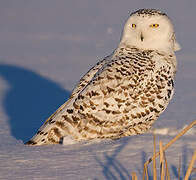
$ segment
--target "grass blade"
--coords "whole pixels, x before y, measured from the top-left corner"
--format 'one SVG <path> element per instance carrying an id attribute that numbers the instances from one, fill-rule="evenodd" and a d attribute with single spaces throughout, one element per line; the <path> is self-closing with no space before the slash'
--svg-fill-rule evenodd
<path id="1" fill-rule="evenodd" d="M 133 172 L 132 175 L 132 180 L 138 180 L 137 176 L 135 172 Z"/>
<path id="2" fill-rule="evenodd" d="M 178 170 L 178 180 L 180 180 L 180 176 L 181 166 L 181 157 L 179 157 L 179 161 Z"/>
<path id="3" fill-rule="evenodd" d="M 161 180 L 164 180 L 165 175 L 164 170 L 164 155 L 162 141 L 160 141 L 160 168 L 161 172 L 160 170 L 161 178 Z"/>
<path id="4" fill-rule="evenodd" d="M 166 170 L 166 179 L 169 180 L 171 179 L 170 176 L 168 165 L 167 160 L 165 155 L 165 151 L 164 153 L 165 161 L 166 168 L 165 166 Z"/>
<path id="5" fill-rule="evenodd" d="M 194 162 L 196 159 L 196 150 L 195 150 L 193 155 L 192 158 L 191 162 L 190 163 L 187 171 L 185 176 L 184 180 L 188 180 L 193 168 Z"/>
<path id="6" fill-rule="evenodd" d="M 153 162 L 153 180 L 157 180 L 156 166 L 156 160 L 154 157 Z M 153 152 L 153 156 L 155 156 L 156 152 L 156 137 L 154 133 L 153 137 L 153 141 L 154 147 Z"/>
<path id="7" fill-rule="evenodd" d="M 196 120 L 195 120 L 191 123 L 185 128 L 175 137 L 164 146 L 163 147 L 163 151 L 164 151 L 168 148 L 177 140 L 182 136 L 190 129 L 195 125 L 196 125 Z M 145 166 L 146 164 L 146 168 L 148 164 L 154 160 L 152 159 L 154 159 L 160 155 L 160 151 L 158 152 L 152 157 L 147 161 L 146 160 Z"/>

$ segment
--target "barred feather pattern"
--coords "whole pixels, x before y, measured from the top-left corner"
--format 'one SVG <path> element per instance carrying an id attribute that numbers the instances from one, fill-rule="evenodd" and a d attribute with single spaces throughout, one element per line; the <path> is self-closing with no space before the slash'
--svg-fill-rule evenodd
<path id="1" fill-rule="evenodd" d="M 71 98 L 57 110 L 44 124 L 37 133 L 27 144 L 32 145 L 36 145 L 57 144 L 61 142 L 62 138 L 69 137 L 75 142 L 87 140 L 109 138 L 114 139 L 126 136 L 141 134 L 149 130 L 152 125 L 159 116 L 166 108 L 174 92 L 174 79 L 176 71 L 176 58 L 174 53 L 170 54 L 156 50 L 142 50 L 135 47 L 124 45 L 120 45 L 113 54 L 98 63 L 82 78 L 72 93 Z"/>

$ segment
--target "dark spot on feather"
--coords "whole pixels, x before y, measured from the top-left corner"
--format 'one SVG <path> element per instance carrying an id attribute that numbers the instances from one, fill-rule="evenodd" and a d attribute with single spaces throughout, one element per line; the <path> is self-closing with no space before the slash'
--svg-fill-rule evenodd
<path id="1" fill-rule="evenodd" d="M 109 107 L 109 103 L 105 102 L 104 101 L 104 105 L 107 107 Z"/>
<path id="2" fill-rule="evenodd" d="M 134 119 L 138 117 L 136 116 L 132 114 L 131 113 L 131 117 Z"/>
<path id="3" fill-rule="evenodd" d="M 171 90 L 167 90 L 168 94 L 167 93 L 168 97 L 169 99 L 171 95 Z"/>
<path id="4" fill-rule="evenodd" d="M 112 111 L 104 108 L 103 110 L 108 114 Z"/>
<path id="5" fill-rule="evenodd" d="M 101 76 L 99 76 L 98 75 L 97 80 L 101 80 L 105 78 Z"/>
<path id="6" fill-rule="evenodd" d="M 157 95 L 158 100 L 159 99 L 162 99 L 163 97 L 159 95 Z"/>
<path id="7" fill-rule="evenodd" d="M 102 90 L 101 90 L 104 95 L 108 94 L 107 93 L 106 91 Z"/>
<path id="8" fill-rule="evenodd" d="M 58 121 L 57 120 L 56 125 L 62 128 L 64 125 L 64 123 L 60 121 Z"/>
<path id="9" fill-rule="evenodd" d="M 144 117 L 146 114 L 143 112 L 141 112 L 141 115 Z"/>
<path id="10" fill-rule="evenodd" d="M 37 143 L 32 140 L 29 140 L 29 141 L 24 144 L 26 145 L 36 145 Z"/>
<path id="11" fill-rule="evenodd" d="M 49 124 L 51 124 L 55 123 L 55 121 L 49 121 Z"/>
<path id="12" fill-rule="evenodd" d="M 121 68 L 120 67 L 121 71 L 126 71 L 126 69 L 122 67 Z"/>
<path id="13" fill-rule="evenodd" d="M 146 114 L 148 115 L 150 112 L 149 110 L 145 109 Z"/>
<path id="14" fill-rule="evenodd" d="M 149 107 L 149 109 L 152 113 L 154 110 L 154 108 L 153 107 Z"/>
<path id="15" fill-rule="evenodd" d="M 107 75 L 107 77 L 110 81 L 111 80 L 115 78 L 109 75 Z"/>
<path id="16" fill-rule="evenodd" d="M 69 114 L 73 113 L 73 109 L 67 109 L 67 111 Z"/>
<path id="17" fill-rule="evenodd" d="M 60 142 L 57 142 L 54 138 L 50 137 L 49 136 L 48 141 L 49 141 L 55 144 L 56 144 Z M 60 141 L 60 140 L 59 139 L 59 141 Z"/>
<path id="18" fill-rule="evenodd" d="M 122 112 L 118 111 L 112 111 L 112 114 L 120 114 Z"/>
<path id="19" fill-rule="evenodd" d="M 170 86 L 174 87 L 174 83 L 172 79 L 168 81 L 168 86 Z"/>
<path id="20" fill-rule="evenodd" d="M 115 75 L 115 77 L 117 80 L 121 80 L 122 78 L 119 76 Z"/>
<path id="21" fill-rule="evenodd" d="M 118 104 L 118 108 L 120 108 L 122 105 L 123 104 Z"/>
<path id="22" fill-rule="evenodd" d="M 61 137 L 60 131 L 56 128 L 53 129 L 53 130 L 56 136 L 57 135 L 59 137 Z"/>
<path id="23" fill-rule="evenodd" d="M 78 117 L 74 116 L 72 116 L 72 118 L 74 122 L 78 122 L 80 119 Z"/>
<path id="24" fill-rule="evenodd" d="M 116 101 L 120 103 L 124 103 L 126 101 L 118 98 L 114 98 L 115 100 Z"/>
<path id="25" fill-rule="evenodd" d="M 130 106 L 132 104 L 130 102 L 126 102 L 125 104 L 126 106 Z"/>
<path id="26" fill-rule="evenodd" d="M 107 86 L 107 89 L 109 93 L 112 92 L 116 91 L 114 89 Z"/>
<path id="27" fill-rule="evenodd" d="M 138 118 L 141 118 L 141 114 L 137 113 L 136 114 Z"/>
<path id="28" fill-rule="evenodd" d="M 172 87 L 174 87 L 174 81 L 172 80 L 171 79 Z"/>
<path id="29" fill-rule="evenodd" d="M 117 61 L 114 62 L 118 65 L 119 65 L 121 64 Z"/>
<path id="30" fill-rule="evenodd" d="M 84 99 L 84 96 L 80 95 L 78 95 L 78 99 Z"/>
<path id="31" fill-rule="evenodd" d="M 154 110 L 156 113 L 160 113 L 160 111 L 158 111 L 158 110 L 154 108 Z"/>
<path id="32" fill-rule="evenodd" d="M 71 119 L 66 115 L 61 116 L 68 122 L 71 124 L 73 123 Z"/>
<path id="33" fill-rule="evenodd" d="M 163 108 L 165 107 L 160 104 L 157 105 L 161 108 Z"/>
<path id="34" fill-rule="evenodd" d="M 91 109 L 94 110 L 97 108 L 93 106 L 92 107 L 91 105 Z"/>
<path id="35" fill-rule="evenodd" d="M 74 102 L 73 104 L 74 108 L 78 109 L 80 107 Z"/>
<path id="36" fill-rule="evenodd" d="M 91 91 L 92 96 L 100 95 L 100 94 L 94 91 Z"/>
<path id="37" fill-rule="evenodd" d="M 80 105 L 80 110 L 84 111 L 84 109 L 82 105 Z"/>

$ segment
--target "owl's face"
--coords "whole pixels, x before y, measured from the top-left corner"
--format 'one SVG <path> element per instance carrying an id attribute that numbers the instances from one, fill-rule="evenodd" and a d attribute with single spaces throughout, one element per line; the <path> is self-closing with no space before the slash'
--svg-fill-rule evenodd
<path id="1" fill-rule="evenodd" d="M 137 13 L 138 11 L 137 12 L 132 14 L 125 24 L 121 42 L 122 43 L 142 49 L 151 49 L 155 50 L 172 51 L 176 51 L 180 49 L 180 45 L 176 42 L 175 37 L 173 26 L 169 18 L 164 14 L 141 14 Z M 161 11 L 156 11 L 159 12 Z"/>

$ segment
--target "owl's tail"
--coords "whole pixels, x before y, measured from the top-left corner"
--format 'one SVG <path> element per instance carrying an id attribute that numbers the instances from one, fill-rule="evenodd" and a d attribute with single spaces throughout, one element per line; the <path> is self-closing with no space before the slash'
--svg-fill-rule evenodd
<path id="1" fill-rule="evenodd" d="M 65 128 L 63 130 L 64 125 L 70 123 L 68 122 L 64 122 L 63 124 L 63 118 L 62 114 L 60 117 L 59 115 L 63 109 L 67 106 L 71 99 L 70 99 L 60 107 L 58 108 L 56 112 L 52 114 L 40 128 L 36 134 L 28 141 L 24 144 L 27 145 L 42 145 L 55 144 L 59 144 L 61 143 L 64 136 L 67 136 L 67 132 Z"/>
<path id="2" fill-rule="evenodd" d="M 41 145 L 56 144 L 60 144 L 61 142 L 61 140 L 64 135 L 62 132 L 62 130 L 58 127 L 52 124 L 49 123 L 51 122 L 46 122 L 38 131 L 29 141 L 24 144 L 29 145 L 37 145 L 35 146 Z"/>

